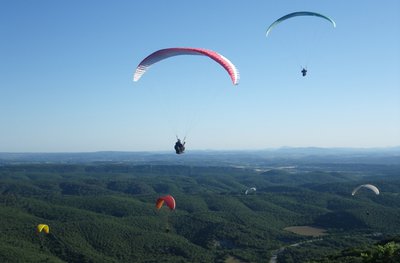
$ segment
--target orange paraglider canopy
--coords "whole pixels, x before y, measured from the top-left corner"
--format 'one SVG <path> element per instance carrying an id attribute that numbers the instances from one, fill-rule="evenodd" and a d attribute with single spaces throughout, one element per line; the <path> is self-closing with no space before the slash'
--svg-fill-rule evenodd
<path id="1" fill-rule="evenodd" d="M 167 195 L 162 197 L 161 197 L 157 199 L 156 204 L 156 208 L 159 209 L 163 206 L 164 202 L 171 210 L 174 210 L 176 206 L 175 200 L 171 195 Z"/>

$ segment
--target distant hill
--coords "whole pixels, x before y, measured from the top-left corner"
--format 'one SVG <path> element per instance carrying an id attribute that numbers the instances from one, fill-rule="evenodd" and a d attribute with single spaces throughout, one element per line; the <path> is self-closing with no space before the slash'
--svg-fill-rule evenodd
<path id="1" fill-rule="evenodd" d="M 285 148 L 250 151 L 190 151 L 190 149 L 183 155 L 177 155 L 172 152 L 121 152 L 115 151 L 64 153 L 14 153 L 0 152 L 0 164 L 19 163 L 84 163 L 107 162 L 120 162 L 140 164 L 169 164 L 200 165 L 235 166 L 233 165 L 252 167 L 271 165 L 271 166 L 282 165 L 290 163 L 303 164 L 345 163 L 384 164 L 400 164 L 400 147 L 378 148 L 319 148 L 315 147 L 295 148 L 285 147 Z"/>

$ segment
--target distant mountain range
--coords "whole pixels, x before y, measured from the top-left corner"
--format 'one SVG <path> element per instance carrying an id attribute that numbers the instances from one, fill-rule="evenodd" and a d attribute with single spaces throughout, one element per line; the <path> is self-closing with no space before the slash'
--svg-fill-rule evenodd
<path id="1" fill-rule="evenodd" d="M 291 147 L 285 147 L 276 149 L 256 150 L 228 151 L 189 151 L 182 155 L 177 155 L 173 152 L 126 152 L 114 151 L 63 153 L 16 153 L 0 152 L 0 164 L 37 163 L 87 163 L 110 162 L 117 162 L 137 164 L 155 164 L 207 165 L 230 166 L 249 166 L 254 167 L 267 164 L 276 165 L 287 165 L 293 163 L 338 163 L 393 164 L 400 164 L 400 147 L 374 148 L 345 148 Z"/>

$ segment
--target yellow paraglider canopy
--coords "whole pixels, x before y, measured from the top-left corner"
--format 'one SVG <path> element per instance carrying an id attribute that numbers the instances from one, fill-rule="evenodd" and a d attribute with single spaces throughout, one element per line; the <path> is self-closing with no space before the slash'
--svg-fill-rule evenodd
<path id="1" fill-rule="evenodd" d="M 46 224 L 39 224 L 37 227 L 37 232 L 39 233 L 43 231 L 44 232 L 47 234 L 49 234 L 49 226 Z"/>

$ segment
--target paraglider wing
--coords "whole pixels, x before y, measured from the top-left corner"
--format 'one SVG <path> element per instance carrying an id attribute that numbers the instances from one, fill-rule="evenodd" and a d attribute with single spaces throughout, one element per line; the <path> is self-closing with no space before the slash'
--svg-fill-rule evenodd
<path id="1" fill-rule="evenodd" d="M 283 21 L 289 19 L 293 17 L 302 16 L 314 16 L 322 18 L 329 21 L 334 26 L 332 27 L 336 27 L 336 23 L 330 18 L 324 15 L 318 13 L 305 11 L 301 11 L 299 12 L 294 12 L 286 15 L 278 19 L 269 26 L 266 32 L 266 36 L 268 36 L 271 30 L 277 25 Z"/>
<path id="2" fill-rule="evenodd" d="M 245 193 L 246 195 L 251 192 L 256 192 L 256 187 L 252 187 L 248 189 L 245 191 Z"/>
<path id="3" fill-rule="evenodd" d="M 164 202 L 165 201 L 161 198 L 158 198 L 156 202 L 156 208 L 159 209 L 163 206 Z"/>
<path id="4" fill-rule="evenodd" d="M 148 70 L 150 66 L 162 60 L 166 59 L 170 57 L 181 55 L 199 55 L 206 56 L 212 59 L 221 65 L 228 73 L 234 85 L 237 85 L 239 81 L 239 73 L 237 69 L 232 62 L 220 54 L 214 51 L 209 50 L 200 48 L 168 48 L 166 49 L 162 49 L 155 52 L 146 57 L 143 61 L 140 62 L 135 71 L 133 80 L 136 82 L 141 78 L 144 73 Z"/>
<path id="5" fill-rule="evenodd" d="M 49 226 L 45 224 L 39 224 L 37 227 L 37 232 L 39 233 L 43 231 L 44 233 L 49 234 Z"/>
<path id="6" fill-rule="evenodd" d="M 166 195 L 168 196 L 164 196 L 157 199 L 156 204 L 156 208 L 159 209 L 163 206 L 164 202 L 171 210 L 174 210 L 176 206 L 175 199 L 170 195 Z"/>
<path id="7" fill-rule="evenodd" d="M 370 184 L 364 184 L 362 185 L 361 185 L 355 188 L 352 192 L 352 196 L 353 196 L 360 190 L 358 189 L 365 188 L 372 190 L 376 195 L 377 195 L 381 194 L 380 193 L 379 189 L 375 186 Z"/>

